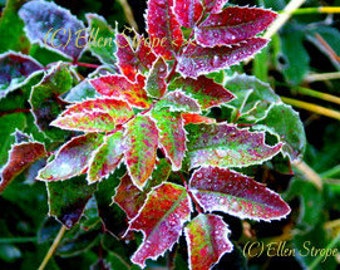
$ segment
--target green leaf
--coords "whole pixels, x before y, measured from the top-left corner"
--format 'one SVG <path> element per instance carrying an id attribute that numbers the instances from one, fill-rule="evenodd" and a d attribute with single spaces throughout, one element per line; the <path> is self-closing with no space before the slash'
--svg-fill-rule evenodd
<path id="1" fill-rule="evenodd" d="M 65 180 L 72 177 L 77 176 L 85 172 L 88 166 L 88 163 L 91 157 L 91 153 L 101 144 L 102 140 L 102 136 L 99 134 L 90 133 L 82 136 L 75 137 L 63 145 L 56 154 L 55 159 L 48 163 L 44 168 L 40 170 L 37 179 L 44 181 L 54 181 Z"/>
<path id="2" fill-rule="evenodd" d="M 189 141 L 187 145 L 188 149 L 187 156 L 190 168 L 201 166 L 214 166 L 231 168 L 229 167 L 244 167 L 257 164 L 260 164 L 278 154 L 282 147 L 282 143 L 272 146 L 265 144 L 265 134 L 258 132 L 251 132 L 247 129 L 240 129 L 233 125 L 225 123 L 221 123 L 217 124 L 209 124 L 189 125 L 185 127 L 189 133 L 187 137 Z"/>
<path id="3" fill-rule="evenodd" d="M 26 118 L 24 114 L 22 113 L 13 113 L 15 114 L 10 114 L 4 115 L 0 117 L 0 136 L 2 139 L 2 141 L 0 145 L 0 167 L 6 163 L 8 155 L 8 151 L 10 150 L 11 146 L 11 145 L 14 141 L 14 139 L 11 135 L 16 129 L 23 130 L 26 126 Z"/>
<path id="4" fill-rule="evenodd" d="M 186 133 L 184 129 L 184 125 L 183 120 L 180 113 L 172 112 L 167 109 L 160 110 L 152 110 L 152 118 L 156 121 L 156 125 L 159 131 L 159 142 L 165 153 L 166 157 L 168 157 L 172 164 L 172 168 L 175 172 L 181 169 L 184 156 L 187 149 L 186 144 Z"/>
<path id="5" fill-rule="evenodd" d="M 171 92 L 170 92 L 163 97 L 155 106 L 154 111 L 160 110 L 164 108 L 169 108 L 170 113 L 171 112 L 191 112 L 200 113 L 201 111 L 200 107 L 196 100 L 186 95 L 185 93 L 180 90 L 176 90 Z"/>
<path id="6" fill-rule="evenodd" d="M 116 31 L 112 29 L 112 28 L 106 21 L 103 17 L 96 14 L 91 13 L 86 15 L 89 26 L 89 41 L 87 45 L 89 49 L 93 55 L 98 57 L 103 64 L 113 65 L 116 61 L 115 53 L 117 49 L 116 47 L 115 40 Z"/>
<path id="7" fill-rule="evenodd" d="M 108 136 L 104 137 L 104 143 L 98 147 L 93 153 L 91 158 L 89 162 L 89 169 L 87 179 L 89 183 L 101 180 L 101 179 L 106 178 L 118 167 L 123 157 L 124 149 L 125 151 L 124 143 L 124 139 L 123 132 L 119 131 Z"/>
<path id="8" fill-rule="evenodd" d="M 20 51 L 24 53 L 28 53 L 29 48 L 30 44 L 24 32 L 23 27 L 24 29 L 24 24 L 18 15 L 18 11 L 22 5 L 27 1 L 24 0 L 7 0 L 5 8 L 2 11 L 2 15 L 0 19 L 0 31 L 1 35 L 0 44 L 0 53 L 2 53 L 9 50 Z"/>
<path id="9" fill-rule="evenodd" d="M 125 134 L 127 151 L 124 152 L 125 161 L 128 169 L 129 174 L 131 178 L 134 183 L 139 189 L 143 189 L 148 179 L 151 175 L 155 165 L 156 161 L 156 152 L 158 145 L 158 131 L 156 125 L 152 119 L 149 116 L 139 115 L 134 118 L 134 119 L 127 123 L 126 130 Z"/>
<path id="10" fill-rule="evenodd" d="M 99 96 L 99 95 L 93 87 L 89 82 L 88 80 L 84 80 L 71 89 L 63 99 L 64 100 L 67 102 L 73 103 L 76 102 L 80 102 L 87 99 L 100 97 Z"/>
<path id="11" fill-rule="evenodd" d="M 293 161 L 300 158 L 304 152 L 306 145 L 306 136 L 303 124 L 300 119 L 299 114 L 293 110 L 291 106 L 284 104 L 274 104 L 270 109 L 266 117 L 262 120 L 258 122 L 256 126 L 253 127 L 254 129 L 259 130 L 267 131 L 276 136 L 278 141 L 285 142 L 281 150 L 284 155 L 289 157 Z"/>
<path id="12" fill-rule="evenodd" d="M 281 65 L 282 70 L 285 77 L 288 82 L 294 85 L 296 85 L 300 83 L 309 70 L 309 62 L 310 58 L 306 50 L 303 45 L 304 32 L 296 27 L 291 27 L 287 25 L 282 33 L 281 38 L 281 47 L 282 51 L 279 57 L 281 58 L 277 60 L 282 62 Z"/>
<path id="13" fill-rule="evenodd" d="M 49 211 L 49 215 L 53 216 L 64 225 L 68 228 L 72 227 L 78 222 L 81 217 L 83 213 L 87 203 L 96 190 L 97 189 L 96 185 L 88 185 L 88 184 L 84 177 L 78 177 L 65 182 L 50 182 L 46 183 L 47 187 L 48 195 Z"/>
<path id="14" fill-rule="evenodd" d="M 238 75 L 236 74 L 225 82 L 225 86 L 237 97 L 230 102 L 225 104 L 225 106 L 231 108 L 233 112 L 230 121 L 233 121 L 249 123 L 255 123 L 265 117 L 271 105 L 280 102 L 280 98 L 275 93 L 272 89 L 269 84 L 264 83 L 252 76 L 244 75 L 246 74 Z"/>
<path id="15" fill-rule="evenodd" d="M 72 88 L 73 79 L 67 64 L 59 63 L 57 65 L 50 69 L 48 73 L 44 77 L 41 82 L 33 87 L 32 90 L 31 96 L 29 101 L 31 105 L 33 115 L 34 115 L 36 124 L 40 129 L 43 132 L 49 137 L 54 139 L 63 138 L 66 133 L 58 128 L 52 127 L 51 128 L 50 124 L 53 120 L 57 118 L 59 114 L 63 111 L 65 105 L 62 101 L 59 96 L 65 93 Z"/>
<path id="16" fill-rule="evenodd" d="M 147 78 L 146 85 L 146 90 L 149 96 L 156 98 L 161 98 L 164 94 L 166 92 L 167 88 L 166 78 L 168 74 L 168 69 L 166 63 L 162 57 L 159 57 L 154 63 L 151 69 Z"/>

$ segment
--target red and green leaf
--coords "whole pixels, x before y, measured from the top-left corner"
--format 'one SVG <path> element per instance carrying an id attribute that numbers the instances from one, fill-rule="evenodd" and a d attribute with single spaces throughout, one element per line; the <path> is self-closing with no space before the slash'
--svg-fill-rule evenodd
<path id="1" fill-rule="evenodd" d="M 19 11 L 19 15 L 25 24 L 25 29 L 28 37 L 32 43 L 38 43 L 43 46 L 47 46 L 49 49 L 53 50 L 73 59 L 78 59 L 86 45 L 87 41 L 86 29 L 82 21 L 79 20 L 67 10 L 56 5 L 55 3 L 38 0 L 36 0 L 25 3 Z"/>
<path id="2" fill-rule="evenodd" d="M 134 119 L 127 123 L 126 130 L 124 135 L 126 138 L 126 147 L 127 149 L 124 153 L 125 160 L 128 170 L 130 176 L 132 180 L 137 187 L 142 190 L 151 175 L 154 168 L 156 162 L 158 142 L 158 131 L 156 125 L 152 119 L 148 116 L 142 115 L 137 115 Z"/>
<path id="3" fill-rule="evenodd" d="M 39 70 L 42 70 L 43 68 L 39 63 L 32 58 L 19 53 L 11 52 L 0 55 L 0 99 L 6 96 L 10 92 L 24 85 L 31 74 Z"/>
<path id="4" fill-rule="evenodd" d="M 197 101 L 203 110 L 205 110 L 228 102 L 234 98 L 234 95 L 227 90 L 223 86 L 204 76 L 201 76 L 196 79 L 186 78 L 179 78 L 172 82 L 169 88 L 174 89 L 179 88 Z"/>
<path id="5" fill-rule="evenodd" d="M 203 7 L 200 0 L 176 0 L 175 3 L 174 11 L 178 20 L 181 25 L 187 28 L 193 28 L 200 18 L 201 18 L 203 10 Z"/>
<path id="6" fill-rule="evenodd" d="M 227 224 L 224 223 L 222 217 L 215 215 L 210 215 L 200 214 L 187 225 L 185 229 L 185 234 L 189 251 L 189 267 L 193 270 L 202 270 L 211 269 L 213 265 L 217 264 L 223 255 L 232 251 L 233 247 L 232 243 L 228 238 L 230 231 Z"/>
<path id="7" fill-rule="evenodd" d="M 128 231 L 132 230 L 141 231 L 143 234 L 144 238 L 142 243 L 134 254 L 131 259 L 134 263 L 142 267 L 145 267 L 145 261 L 150 258 L 155 259 L 164 254 L 167 250 L 171 249 L 178 240 L 182 232 L 184 223 L 189 220 L 191 211 L 191 203 L 185 188 L 171 183 L 164 183 L 156 188 L 148 195 L 147 200 L 138 214 L 130 223 Z"/>
<path id="8" fill-rule="evenodd" d="M 72 177 L 77 176 L 86 172 L 91 155 L 91 153 L 99 147 L 102 141 L 102 136 L 98 134 L 92 133 L 87 134 L 79 136 L 72 139 L 61 147 L 59 151 L 56 154 L 54 159 L 47 164 L 44 168 L 40 170 L 37 179 L 44 181 L 52 181 L 65 180 Z"/>
<path id="9" fill-rule="evenodd" d="M 152 188 L 166 181 L 170 175 L 171 169 L 170 165 L 166 159 L 161 159 L 157 165 L 157 167 L 152 174 L 152 178 L 148 182 L 146 186 L 143 191 L 139 190 L 134 184 L 128 174 L 126 174 L 122 177 L 119 185 L 116 189 L 115 196 L 113 197 L 113 201 L 118 204 L 121 209 L 126 213 L 130 220 L 136 216 L 143 205 L 146 199 L 148 194 Z"/>
<path id="10" fill-rule="evenodd" d="M 180 25 L 174 12 L 174 0 L 148 0 L 148 9 L 146 18 L 147 20 L 147 26 L 150 39 L 152 40 L 154 44 L 153 48 L 155 52 L 162 56 L 167 60 L 170 60 L 174 58 L 174 54 L 177 53 L 183 42 L 183 35 L 181 30 Z"/>
<path id="11" fill-rule="evenodd" d="M 89 162 L 89 169 L 87 173 L 88 174 L 87 179 L 89 183 L 95 182 L 107 177 L 116 169 L 122 160 L 125 148 L 123 132 L 118 131 L 108 136 L 104 137 L 104 143 L 98 147 L 92 154 L 92 156 Z"/>
<path id="12" fill-rule="evenodd" d="M 13 180 L 22 172 L 36 161 L 44 157 L 48 154 L 46 153 L 44 145 L 38 142 L 23 142 L 19 143 L 13 145 L 9 153 L 9 157 L 7 162 L 1 170 L 0 174 L 1 178 L 0 185 L 0 194 L 8 185 Z"/>
<path id="13" fill-rule="evenodd" d="M 189 182 L 190 190 L 204 210 L 209 212 L 216 211 L 221 211 L 226 213 L 243 219 L 248 218 L 248 219 L 269 221 L 284 218 L 290 213 L 290 208 L 281 198 L 278 194 L 268 189 L 262 184 L 255 181 L 251 178 L 230 170 L 216 167 L 201 168 L 194 172 Z"/>
<path id="14" fill-rule="evenodd" d="M 155 119 L 157 127 L 159 131 L 159 142 L 164 151 L 167 158 L 171 161 L 173 170 L 176 171 L 180 170 L 182 166 L 182 162 L 187 148 L 186 145 L 186 133 L 184 129 L 184 125 L 183 120 L 180 113 L 172 112 L 167 109 L 157 110 L 152 110 L 152 115 L 153 119 Z"/>
<path id="15" fill-rule="evenodd" d="M 211 14 L 206 18 L 204 22 L 199 25 L 195 28 L 195 36 L 198 44 L 204 47 L 209 47 L 211 48 L 217 46 L 230 45 L 239 43 L 253 37 L 267 28 L 273 21 L 276 17 L 276 13 L 272 12 L 273 11 L 258 8 L 238 7 L 229 7 L 217 14 Z"/>
<path id="16" fill-rule="evenodd" d="M 161 110 L 164 108 L 168 108 L 170 112 L 193 112 L 200 113 L 200 107 L 196 100 L 187 95 L 180 90 L 177 90 L 170 92 L 162 99 L 156 104 L 155 109 L 156 110 Z"/>
<path id="17" fill-rule="evenodd" d="M 264 47 L 268 41 L 261 38 L 251 38 L 244 42 L 236 45 L 213 48 L 206 48 L 194 43 L 190 43 L 186 48 L 181 56 L 177 57 L 178 63 L 176 70 L 185 78 L 187 77 L 196 78 L 201 75 L 227 68 L 232 65 L 236 64 L 252 56 Z"/>
<path id="18" fill-rule="evenodd" d="M 121 100 L 109 98 L 98 98 L 100 99 L 89 100 L 73 105 L 63 112 L 62 115 L 52 122 L 51 125 L 68 130 L 73 130 L 87 132 L 110 132 L 118 125 L 122 125 L 132 117 L 135 114 L 129 104 Z"/>
<path id="19" fill-rule="evenodd" d="M 125 34 L 119 34 L 116 36 L 116 40 L 118 48 L 117 51 L 116 56 L 118 60 L 119 67 L 122 72 L 129 80 L 134 81 L 138 73 L 143 73 L 151 69 L 152 65 L 156 59 L 156 55 L 154 53 L 152 49 L 147 42 L 146 39 L 136 33 L 135 34 L 133 42 L 137 41 L 138 46 L 135 52 L 130 42 Z"/>
<path id="20" fill-rule="evenodd" d="M 187 155 L 190 168 L 201 166 L 236 167 L 243 167 L 262 163 L 279 153 L 282 147 L 282 143 L 272 146 L 265 144 L 265 133 L 261 132 L 251 132 L 247 129 L 240 129 L 233 125 L 225 123 L 221 123 L 219 124 L 203 124 L 186 126 L 189 133 L 187 137 L 189 141 L 187 145 L 188 149 Z"/>
<path id="21" fill-rule="evenodd" d="M 64 131 L 50 126 L 50 123 L 57 118 L 60 113 L 64 110 L 66 104 L 61 100 L 60 96 L 68 91 L 72 88 L 73 80 L 68 64 L 59 63 L 50 70 L 38 84 L 32 87 L 31 95 L 29 100 L 31 107 L 32 114 L 34 115 L 36 125 L 49 137 L 55 139 L 64 137 Z"/>
<path id="22" fill-rule="evenodd" d="M 64 225 L 68 228 L 73 227 L 79 221 L 83 214 L 85 209 L 86 205 L 93 195 L 97 189 L 97 185 L 89 185 L 83 177 L 77 177 L 65 182 L 48 182 L 46 183 L 48 195 L 49 213 L 50 216 L 53 216 Z"/>
<path id="23" fill-rule="evenodd" d="M 136 81 L 131 81 L 125 77 L 121 75 L 109 75 L 90 80 L 90 82 L 97 91 L 104 96 L 116 98 L 121 98 L 128 102 L 132 106 L 139 108 L 144 109 L 149 107 L 151 102 L 147 96 L 145 89 L 144 91 L 145 81 L 145 77 L 140 74 L 136 77 Z"/>
<path id="24" fill-rule="evenodd" d="M 154 64 L 151 69 L 147 78 L 146 86 L 146 90 L 149 96 L 153 97 L 154 98 L 161 98 L 165 93 L 167 89 L 166 76 L 167 78 L 168 71 L 167 66 L 163 58 L 161 56 Z"/>

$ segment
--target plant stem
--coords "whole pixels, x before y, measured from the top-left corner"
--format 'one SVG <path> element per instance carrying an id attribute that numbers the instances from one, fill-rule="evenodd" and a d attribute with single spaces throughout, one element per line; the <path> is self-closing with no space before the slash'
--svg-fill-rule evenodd
<path id="1" fill-rule="evenodd" d="M 340 240 L 340 233 L 327 245 L 328 246 L 324 249 L 328 251 L 329 250 L 334 249 L 334 248 L 338 243 Z M 318 256 L 316 256 L 312 263 L 308 266 L 308 268 L 309 270 L 313 270 L 314 268 L 318 266 L 318 265 L 324 257 L 320 255 Z"/>
<path id="2" fill-rule="evenodd" d="M 118 0 L 122 7 L 126 18 L 131 27 L 133 27 L 137 32 L 138 30 L 138 26 L 134 18 L 133 13 L 130 6 L 127 1 L 128 0 Z"/>
<path id="3" fill-rule="evenodd" d="M 331 178 L 339 174 L 340 174 L 340 165 L 338 165 L 334 167 L 333 168 L 322 173 L 320 173 L 320 176 L 323 178 Z"/>
<path id="4" fill-rule="evenodd" d="M 303 176 L 303 178 L 311 182 L 320 190 L 322 190 L 323 183 L 321 177 L 309 166 L 304 162 L 302 161 L 296 161 L 298 162 L 293 162 L 292 164 Z"/>
<path id="5" fill-rule="evenodd" d="M 325 13 L 329 14 L 336 13 L 340 13 L 340 7 L 322 6 L 321 7 L 317 7 L 301 8 L 297 9 L 294 11 L 293 12 L 294 15 L 313 14 L 320 13 Z"/>
<path id="6" fill-rule="evenodd" d="M 295 90 L 297 93 L 313 97 L 327 101 L 340 105 L 340 98 L 332 95 L 316 91 L 308 88 L 301 87 L 297 87 L 292 90 Z"/>
<path id="7" fill-rule="evenodd" d="M 278 32 L 278 31 L 289 19 L 295 10 L 296 10 L 307 0 L 291 0 L 288 5 L 287 5 L 283 11 L 269 28 L 268 28 L 263 37 L 267 39 L 270 39 L 274 34 Z"/>
<path id="8" fill-rule="evenodd" d="M 311 74 L 306 76 L 305 81 L 308 82 L 323 81 L 327 80 L 331 80 L 340 79 L 340 72 L 333 72 L 329 73 L 313 74 Z"/>
<path id="9" fill-rule="evenodd" d="M 13 244 L 24 243 L 37 242 L 37 237 L 18 237 L 16 238 L 0 238 L 0 244 Z"/>
<path id="10" fill-rule="evenodd" d="M 59 244 L 66 230 L 66 227 L 63 225 L 59 231 L 58 234 L 54 240 L 50 248 L 44 258 L 41 264 L 38 269 L 39 270 L 44 270 L 48 262 L 53 255 Z"/>
<path id="11" fill-rule="evenodd" d="M 78 66 L 86 67 L 88 68 L 92 68 L 96 69 L 96 68 L 100 67 L 100 65 L 88 63 L 78 62 L 73 63 Z"/>
<path id="12" fill-rule="evenodd" d="M 330 109 L 324 107 L 309 103 L 293 99 L 285 97 L 281 97 L 282 101 L 288 104 L 292 105 L 296 107 L 310 111 L 321 115 L 336 119 L 336 120 L 340 120 L 340 112 Z"/>

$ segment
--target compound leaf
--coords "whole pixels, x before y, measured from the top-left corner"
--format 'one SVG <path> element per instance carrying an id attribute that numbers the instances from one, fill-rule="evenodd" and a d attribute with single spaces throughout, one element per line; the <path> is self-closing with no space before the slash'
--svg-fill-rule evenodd
<path id="1" fill-rule="evenodd" d="M 286 216 L 290 213 L 290 208 L 281 198 L 278 194 L 268 189 L 263 185 L 255 181 L 251 178 L 230 170 L 216 167 L 205 167 L 195 171 L 189 182 L 190 190 L 204 210 L 209 212 L 216 211 L 221 211 L 226 213 L 243 219 L 248 218 L 248 219 L 270 221 L 280 219 Z"/>
<path id="2" fill-rule="evenodd" d="M 101 144 L 102 140 L 102 136 L 98 134 L 92 133 L 87 134 L 79 136 L 73 138 L 61 147 L 59 151 L 56 154 L 55 158 L 50 162 L 42 169 L 39 172 L 37 179 L 44 181 L 52 181 L 65 180 L 72 177 L 77 176 L 85 172 L 86 172 L 91 155 L 92 152 Z"/>
<path id="3" fill-rule="evenodd" d="M 239 129 L 233 125 L 225 123 L 220 123 L 218 124 L 206 124 L 190 125 L 186 126 L 189 133 L 187 137 L 189 141 L 187 145 L 188 147 L 187 155 L 190 167 L 191 168 L 203 166 L 236 167 L 243 167 L 256 164 L 260 164 L 276 155 L 282 149 L 282 143 L 272 146 L 265 144 L 265 134 L 260 132 L 251 132 L 247 129 Z"/>
<path id="4" fill-rule="evenodd" d="M 196 78 L 201 75 L 222 69 L 224 69 L 241 61 L 251 57 L 265 46 L 268 41 L 261 38 L 251 38 L 244 42 L 236 45 L 227 46 L 223 46 L 215 48 L 206 48 L 194 43 L 189 44 L 181 55 L 177 57 L 178 63 L 176 70 L 185 78 L 187 77 Z"/>
<path id="5" fill-rule="evenodd" d="M 184 230 L 189 250 L 189 263 L 190 269 L 195 270 L 211 269 L 214 264 L 217 264 L 223 255 L 232 251 L 233 247 L 232 243 L 228 238 L 230 231 L 227 224 L 224 223 L 222 217 L 215 215 L 210 215 L 200 214 L 188 224 Z"/>
<path id="6" fill-rule="evenodd" d="M 130 176 L 135 185 L 140 189 L 144 187 L 148 179 L 151 175 L 154 168 L 156 162 L 158 142 L 158 131 L 156 125 L 152 119 L 148 116 L 142 115 L 137 115 L 134 119 L 127 123 L 126 130 L 124 135 L 126 138 L 126 147 L 127 149 L 124 153 L 125 160 L 128 170 Z"/>
<path id="7" fill-rule="evenodd" d="M 79 58 L 87 43 L 86 29 L 83 23 L 74 16 L 67 10 L 58 6 L 54 3 L 40 0 L 33 0 L 35 1 L 30 1 L 23 5 L 19 11 L 19 15 L 25 24 L 25 30 L 28 37 L 32 43 L 38 43 L 43 46 L 46 46 L 50 49 L 60 53 L 66 57 L 70 57 L 75 60 Z"/>
<path id="8" fill-rule="evenodd" d="M 132 108 L 124 101 L 111 98 L 97 98 L 99 99 L 89 100 L 73 105 L 63 112 L 62 115 L 52 122 L 51 125 L 68 130 L 73 130 L 87 132 L 108 132 L 113 130 L 116 126 L 124 123 L 134 115 Z"/>
<path id="9" fill-rule="evenodd" d="M 178 241 L 182 231 L 184 222 L 189 221 L 191 209 L 190 201 L 185 188 L 171 183 L 164 183 L 156 188 L 148 195 L 145 203 L 136 217 L 130 221 L 129 230 L 141 231 L 144 236 L 143 242 L 131 258 L 132 262 L 142 267 L 145 267 L 145 261 L 150 258 L 155 259 L 161 255 L 167 250 L 172 248 L 174 244 Z"/>

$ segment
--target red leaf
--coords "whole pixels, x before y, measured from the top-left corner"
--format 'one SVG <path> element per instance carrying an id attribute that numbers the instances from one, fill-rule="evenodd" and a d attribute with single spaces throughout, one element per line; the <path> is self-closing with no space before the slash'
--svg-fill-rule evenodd
<path id="1" fill-rule="evenodd" d="M 174 7 L 173 0 L 149 0 L 148 2 L 147 21 L 147 25 L 149 36 L 152 41 L 154 51 L 159 54 L 163 56 L 166 60 L 170 60 L 174 58 L 174 54 L 178 51 L 181 46 L 183 42 L 183 35 L 180 28 L 180 25 L 173 11 Z"/>
<path id="2" fill-rule="evenodd" d="M 176 0 L 175 2 L 175 6 L 174 11 L 180 24 L 185 27 L 188 28 L 192 28 L 200 18 L 202 14 L 203 8 L 200 0 Z"/>
<path id="3" fill-rule="evenodd" d="M 224 88 L 223 86 L 204 76 L 201 76 L 196 79 L 186 78 L 187 79 L 181 78 L 176 79 L 171 85 L 171 88 L 181 88 L 184 92 L 188 94 L 193 98 L 197 100 L 203 110 L 208 109 L 212 107 L 218 106 L 231 100 L 234 98 L 234 95 Z"/>
<path id="4" fill-rule="evenodd" d="M 136 34 L 132 42 L 138 42 L 138 46 L 136 51 L 133 50 L 130 43 L 124 34 L 118 34 L 116 37 L 117 45 L 118 49 L 116 54 L 118 61 L 118 65 L 123 74 L 130 80 L 133 81 L 135 80 L 137 74 L 140 72 L 144 73 L 145 71 L 149 70 L 156 59 L 156 57 L 151 48 L 144 38 Z"/>
<path id="5" fill-rule="evenodd" d="M 102 145 L 93 152 L 91 159 L 89 162 L 89 167 L 87 180 L 91 183 L 102 179 L 103 178 L 108 177 L 110 173 L 116 169 L 120 163 L 123 157 L 123 153 L 125 150 L 124 140 L 123 133 L 119 131 L 105 137 Z"/>
<path id="6" fill-rule="evenodd" d="M 132 262 L 144 268 L 146 259 L 156 259 L 167 250 L 171 249 L 178 240 L 181 234 L 184 223 L 190 219 L 191 206 L 190 201 L 186 191 L 183 187 L 170 183 L 164 183 L 157 187 L 149 194 L 145 203 L 139 213 L 130 223 L 128 231 L 131 230 L 142 231 L 144 238 L 142 243 L 132 257 Z"/>
<path id="7" fill-rule="evenodd" d="M 147 197 L 147 193 L 154 187 L 166 181 L 169 176 L 171 172 L 171 168 L 169 164 L 166 159 L 161 159 L 159 163 L 157 164 L 157 168 L 153 171 L 152 175 L 152 179 L 149 180 L 146 186 L 143 191 L 140 191 L 133 183 L 129 175 L 125 174 L 121 179 L 120 185 L 116 188 L 115 196 L 113 197 L 113 201 L 118 204 L 121 209 L 126 213 L 130 220 L 136 216 L 143 205 Z"/>
<path id="8" fill-rule="evenodd" d="M 120 97 L 126 101 L 132 106 L 143 109 L 150 107 L 150 102 L 144 89 L 145 83 L 145 78 L 143 75 L 139 74 L 134 82 L 130 81 L 125 77 L 121 75 L 109 75 L 90 80 L 90 82 L 97 91 L 102 95 L 115 98 Z"/>
<path id="9" fill-rule="evenodd" d="M 79 136 L 73 138 L 61 147 L 60 149 L 56 154 L 55 158 L 50 162 L 42 169 L 39 172 L 37 179 L 44 181 L 53 181 L 64 180 L 81 174 L 85 172 L 87 168 L 92 152 L 101 144 L 102 140 L 102 136 L 98 134 L 91 133 Z"/>
<path id="10" fill-rule="evenodd" d="M 38 142 L 24 142 L 22 143 L 13 145 L 9 153 L 9 157 L 8 161 L 4 166 L 1 171 L 0 192 L 1 193 L 14 178 L 36 161 L 46 156 L 47 154 L 44 145 Z"/>
<path id="11" fill-rule="evenodd" d="M 222 69 L 226 68 L 230 66 L 248 58 L 252 56 L 266 45 L 268 41 L 264 39 L 260 38 L 252 38 L 243 43 L 231 46 L 232 47 L 226 46 L 215 48 L 204 48 L 197 44 L 189 44 L 185 50 L 182 55 L 177 58 L 178 62 L 177 68 L 176 70 L 181 73 L 184 78 L 188 77 L 195 78 L 203 74 L 205 74 Z"/>
<path id="12" fill-rule="evenodd" d="M 159 141 L 161 145 L 165 152 L 167 158 L 171 161 L 173 170 L 176 171 L 180 170 L 182 166 L 182 162 L 187 148 L 186 145 L 186 135 L 182 118 L 180 113 L 175 113 L 165 109 L 157 111 L 152 111 L 152 117 L 156 120 L 156 124 L 160 132 Z"/>
<path id="13" fill-rule="evenodd" d="M 108 132 L 113 130 L 116 126 L 124 123 L 130 119 L 134 114 L 132 108 L 125 102 L 121 100 L 106 98 L 98 98 L 100 99 L 89 100 L 73 105 L 63 112 L 62 115 L 52 122 L 51 125 L 64 129 L 88 132 Z"/>
<path id="14" fill-rule="evenodd" d="M 207 124 L 216 123 L 216 120 L 213 118 L 211 118 L 199 115 L 200 114 L 190 113 L 182 113 L 182 118 L 184 122 L 184 125 L 193 124 L 199 124 L 203 123 Z"/>
<path id="15" fill-rule="evenodd" d="M 156 152 L 158 144 L 158 131 L 154 121 L 152 121 L 150 117 L 143 115 L 137 115 L 134 119 L 127 123 L 126 130 L 125 134 L 127 151 L 124 152 L 125 159 L 129 174 L 132 180 L 137 187 L 142 190 L 146 183 L 148 179 L 151 175 L 155 165 L 156 161 Z"/>
<path id="16" fill-rule="evenodd" d="M 163 58 L 161 56 L 154 64 L 152 68 L 149 73 L 146 84 L 146 90 L 149 96 L 156 98 L 161 98 L 165 93 L 167 89 L 166 77 L 168 73 L 167 66 Z"/>
<path id="17" fill-rule="evenodd" d="M 222 256 L 226 253 L 232 251 L 233 246 L 228 237 L 230 231 L 227 224 L 224 223 L 222 217 L 215 215 L 207 215 L 201 214 L 190 222 L 185 229 L 185 233 L 189 251 L 189 265 L 191 270 L 205 270 L 210 269 L 214 264 L 218 263 Z"/>
<path id="18" fill-rule="evenodd" d="M 206 12 L 217 13 L 221 12 L 224 5 L 229 1 L 227 0 L 204 0 L 204 5 L 206 9 Z"/>
<path id="19" fill-rule="evenodd" d="M 226 213 L 243 219 L 247 218 L 255 220 L 260 220 L 269 221 L 283 218 L 290 213 L 290 208 L 281 198 L 278 194 L 268 189 L 262 184 L 255 181 L 251 178 L 230 170 L 216 167 L 201 168 L 194 172 L 189 182 L 190 190 L 204 210 L 209 212 L 216 211 L 221 211 Z"/>
<path id="20" fill-rule="evenodd" d="M 234 7 L 228 7 L 218 14 L 210 14 L 205 21 L 195 28 L 195 36 L 198 43 L 199 44 L 204 47 L 211 47 L 235 44 L 250 38 L 266 29 L 273 21 L 276 17 L 276 13 L 271 11 L 258 8 Z"/>

